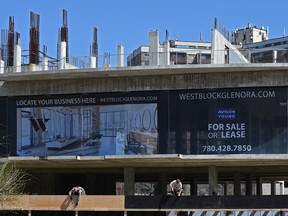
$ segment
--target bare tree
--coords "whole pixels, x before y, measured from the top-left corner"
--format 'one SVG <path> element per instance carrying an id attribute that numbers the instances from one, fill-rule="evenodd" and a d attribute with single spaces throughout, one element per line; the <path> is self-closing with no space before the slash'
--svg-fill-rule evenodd
<path id="1" fill-rule="evenodd" d="M 27 184 L 30 179 L 28 173 L 25 171 L 20 169 L 16 169 L 14 165 L 7 163 L 3 163 L 5 164 L 0 165 L 0 204 L 8 204 L 12 205 L 18 202 L 19 196 L 10 196 L 13 195 L 25 195 L 24 190 Z"/>

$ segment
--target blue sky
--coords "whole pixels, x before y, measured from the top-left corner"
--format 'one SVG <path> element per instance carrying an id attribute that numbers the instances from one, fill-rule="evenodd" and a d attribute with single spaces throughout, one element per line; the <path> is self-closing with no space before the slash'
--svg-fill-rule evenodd
<path id="1" fill-rule="evenodd" d="M 169 38 L 173 39 L 177 36 L 178 40 L 191 41 L 199 41 L 201 31 L 203 41 L 211 42 L 211 32 L 215 16 L 225 26 L 227 30 L 232 30 L 244 28 L 250 23 L 258 27 L 269 27 L 269 38 L 282 37 L 285 29 L 288 36 L 288 15 L 287 11 L 288 5 L 288 0 L 275 0 L 269 4 L 262 0 L 244 0 L 240 1 L 226 0 L 172 0 L 147 0 L 143 1 L 131 0 L 45 0 L 0 0 L 0 29 L 8 29 L 8 24 L 9 16 L 14 16 L 15 26 L 15 31 L 20 32 L 20 42 L 22 49 L 28 49 L 30 19 L 29 15 L 31 11 L 40 15 L 40 49 L 44 45 L 48 46 L 48 55 L 56 57 L 58 30 L 62 25 L 62 13 L 63 9 L 68 10 L 69 44 L 69 52 L 70 56 L 88 56 L 90 47 L 92 40 L 92 28 L 97 26 L 98 32 L 99 55 L 103 55 L 106 51 L 112 54 L 117 54 L 117 46 L 120 42 L 124 47 L 125 54 L 128 54 L 140 46 L 148 44 L 148 34 L 150 30 L 158 30 L 161 43 L 165 38 L 165 30 L 167 29 L 169 33 Z"/>

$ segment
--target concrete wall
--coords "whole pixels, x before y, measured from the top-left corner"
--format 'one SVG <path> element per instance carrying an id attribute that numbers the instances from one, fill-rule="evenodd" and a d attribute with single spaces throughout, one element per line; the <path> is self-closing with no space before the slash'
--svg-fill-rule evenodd
<path id="1" fill-rule="evenodd" d="M 105 211 L 108 209 L 111 211 L 124 211 L 124 196 L 90 196 L 81 196 L 77 209 L 73 202 L 72 203 L 68 196 L 46 195 L 24 195 L 22 196 L 14 196 L 14 198 L 11 196 L 4 197 L 1 199 L 1 203 L 0 210 L 7 210 L 5 209 L 15 210 L 62 210 L 60 211 L 83 210 L 81 211 L 97 209 L 99 211 Z M 75 197 L 72 199 L 75 200 Z"/>
<path id="2" fill-rule="evenodd" d="M 76 70 L 71 72 L 59 73 L 43 72 L 36 74 L 21 74 L 0 76 L 4 82 L 0 82 L 0 96 L 18 96 L 50 94 L 68 94 L 87 93 L 108 92 L 131 91 L 142 91 L 163 90 L 186 89 L 221 88 L 256 87 L 288 86 L 288 65 L 283 67 L 281 63 L 281 67 L 256 67 L 258 68 L 240 66 L 216 68 L 210 67 L 180 68 L 176 66 L 165 68 L 146 70 L 145 69 L 120 71 L 115 70 L 99 71 L 95 70 L 88 73 Z"/>
<path id="3" fill-rule="evenodd" d="M 235 47 L 220 33 L 215 29 L 213 29 L 212 34 L 213 34 L 211 58 L 211 64 L 224 64 L 226 63 L 230 64 L 243 63 L 241 64 L 247 63 L 245 64 L 250 63 L 240 52 L 236 47 Z M 228 58 L 225 63 L 225 55 L 227 55 L 226 58 Z"/>
<path id="4" fill-rule="evenodd" d="M 243 211 L 262 210 L 273 210 L 278 211 L 282 210 L 287 211 L 287 206 L 288 196 L 282 195 L 284 196 L 204 196 L 200 197 L 192 196 L 123 196 L 118 195 L 116 196 L 97 196 L 85 195 L 81 196 L 77 206 L 70 200 L 68 196 L 47 196 L 31 195 L 33 196 L 25 195 L 23 196 L 9 196 L 4 198 L 6 202 L 0 205 L 0 211 L 8 209 L 13 210 L 35 210 L 72 211 L 142 211 L 159 211 L 185 210 L 183 211 L 196 210 L 210 211 L 217 210 L 226 210 L 235 211 L 239 210 Z M 73 197 L 73 201 L 78 198 Z"/>

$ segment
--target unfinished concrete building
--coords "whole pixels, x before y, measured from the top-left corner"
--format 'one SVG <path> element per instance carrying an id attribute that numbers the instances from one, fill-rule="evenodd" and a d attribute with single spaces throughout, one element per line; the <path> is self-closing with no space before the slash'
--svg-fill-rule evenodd
<path id="1" fill-rule="evenodd" d="M 157 32 L 153 32 L 149 47 L 149 66 L 123 67 L 123 58 L 119 58 L 119 67 L 95 67 L 95 61 L 86 68 L 79 68 L 62 60 L 66 57 L 64 42 L 56 71 L 34 60 L 28 68 L 21 65 L 21 71 L 8 73 L 8 68 L 13 66 L 2 66 L 0 78 L 0 111 L 1 163 L 11 163 L 17 168 L 26 170 L 33 178 L 32 184 L 27 185 L 27 195 L 19 197 L 17 203 L 1 203 L 0 209 L 2 214 L 12 210 L 20 215 L 202 215 L 275 215 L 286 214 L 288 199 L 286 190 L 288 155 L 287 131 L 288 123 L 287 105 L 288 65 L 273 63 L 252 64 L 229 40 L 217 23 L 212 32 L 213 38 L 211 45 L 198 43 L 198 46 L 210 47 L 211 64 L 171 64 L 171 58 L 158 48 Z M 78 185 L 85 188 L 87 195 L 81 197 L 79 204 L 75 207 L 67 195 L 70 188 Z M 185 194 L 179 197 L 170 195 L 168 184 L 176 178 L 180 178 L 184 185 Z M 95 45 L 92 57 L 97 57 Z M 123 53 L 123 47 L 119 46 L 119 53 Z M 166 48 L 171 45 L 167 39 Z M 1 59 L 0 66 L 4 65 Z"/>

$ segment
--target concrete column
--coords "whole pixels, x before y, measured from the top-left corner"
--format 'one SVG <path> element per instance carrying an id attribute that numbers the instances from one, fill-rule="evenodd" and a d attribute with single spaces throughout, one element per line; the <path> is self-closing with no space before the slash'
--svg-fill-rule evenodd
<path id="1" fill-rule="evenodd" d="M 150 31 L 149 34 L 149 66 L 155 66 L 159 65 L 159 38 L 158 31 Z"/>
<path id="2" fill-rule="evenodd" d="M 218 192 L 218 171 L 217 167 L 213 166 L 209 167 L 209 195 L 214 195 L 216 193 L 217 196 Z"/>
<path id="3" fill-rule="evenodd" d="M 59 56 L 58 69 L 65 69 L 66 59 L 66 43 L 65 41 L 61 41 L 60 44 L 60 52 Z"/>
<path id="4" fill-rule="evenodd" d="M 275 180 L 271 180 L 270 184 L 271 190 L 271 195 L 276 195 L 276 181 Z"/>
<path id="5" fill-rule="evenodd" d="M 170 45 L 169 40 L 166 40 L 164 43 L 164 64 L 166 65 L 170 65 Z"/>
<path id="6" fill-rule="evenodd" d="M 15 45 L 14 48 L 14 53 L 13 68 L 13 72 L 21 72 L 21 49 L 20 45 Z"/>
<path id="7" fill-rule="evenodd" d="M 228 185 L 226 181 L 223 185 L 224 193 L 225 197 L 227 194 L 227 189 Z"/>
<path id="8" fill-rule="evenodd" d="M 190 195 L 192 196 L 194 196 L 192 195 L 197 196 L 197 180 L 195 178 L 191 178 L 190 183 Z"/>
<path id="9" fill-rule="evenodd" d="M 4 74 L 4 61 L 0 59 L 0 74 Z"/>
<path id="10" fill-rule="evenodd" d="M 167 174 L 165 173 L 160 173 L 159 176 L 159 194 L 162 195 L 167 195 Z"/>
<path id="11" fill-rule="evenodd" d="M 96 175 L 97 174 L 87 174 L 87 186 L 86 190 L 89 191 L 89 195 L 97 194 L 97 187 L 95 187 L 96 181 L 98 184 L 97 179 L 98 179 Z"/>
<path id="12" fill-rule="evenodd" d="M 280 189 L 279 195 L 284 195 L 284 181 L 278 181 Z"/>
<path id="13" fill-rule="evenodd" d="M 212 32 L 212 36 L 211 53 L 211 64 L 225 64 L 225 54 L 224 49 L 225 45 L 224 41 L 225 41 L 223 36 L 215 29 L 213 29 Z"/>
<path id="14" fill-rule="evenodd" d="M 117 56 L 117 67 L 124 67 L 124 48 L 122 44 L 118 44 L 118 48 L 117 51 L 118 49 Z"/>
<path id="15" fill-rule="evenodd" d="M 273 50 L 273 63 L 277 63 L 278 51 L 277 50 Z"/>
<path id="16" fill-rule="evenodd" d="M 28 70 L 29 72 L 34 71 L 36 71 L 36 64 L 31 63 L 30 65 L 29 63 Z"/>
<path id="17" fill-rule="evenodd" d="M 51 173 L 51 175 L 49 172 L 49 177 L 50 181 L 49 181 L 51 185 L 48 187 L 51 188 L 47 190 L 50 190 L 50 194 L 57 194 L 56 191 L 56 185 L 55 187 L 56 183 L 56 177 L 55 173 Z M 49 185 L 49 184 L 45 184 L 47 188 L 47 185 Z"/>
<path id="18" fill-rule="evenodd" d="M 96 57 L 94 56 L 90 56 L 90 68 L 96 68 L 97 66 L 96 61 Z"/>
<path id="19" fill-rule="evenodd" d="M 252 191 L 253 189 L 252 184 L 253 186 L 252 177 L 253 176 L 249 175 L 246 177 L 246 185 L 245 183 L 246 189 L 246 195 L 252 195 Z"/>
<path id="20" fill-rule="evenodd" d="M 202 60 L 202 53 L 200 48 L 199 52 L 199 56 L 197 62 L 198 64 L 202 64 L 201 58 Z"/>
<path id="21" fill-rule="evenodd" d="M 128 168 L 124 168 L 124 194 L 127 195 L 134 195 L 134 189 L 135 181 L 134 172 L 134 168 L 130 167 Z"/>
<path id="22" fill-rule="evenodd" d="M 257 189 L 257 195 L 262 195 L 262 178 L 261 177 L 257 177 L 256 179 Z"/>
<path id="23" fill-rule="evenodd" d="M 239 172 L 236 172 L 234 175 L 234 195 L 241 195 L 241 177 Z"/>
<path id="24" fill-rule="evenodd" d="M 48 58 L 45 56 L 43 56 L 42 65 L 42 70 L 46 71 L 47 69 L 48 71 Z"/>

